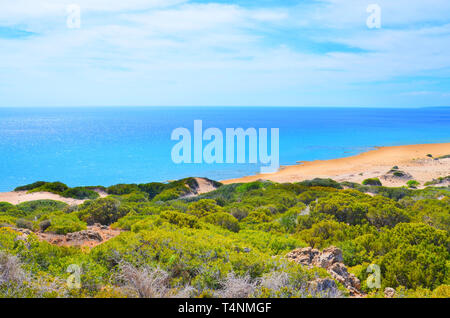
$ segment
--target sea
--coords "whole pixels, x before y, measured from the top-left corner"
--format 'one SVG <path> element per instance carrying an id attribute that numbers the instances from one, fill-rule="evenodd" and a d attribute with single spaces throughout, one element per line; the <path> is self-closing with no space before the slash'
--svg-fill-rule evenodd
<path id="1" fill-rule="evenodd" d="M 135 183 L 164 182 L 194 176 L 222 180 L 260 173 L 261 163 L 208 164 L 204 163 L 174 163 L 171 155 L 172 149 L 178 142 L 171 139 L 172 131 L 177 128 L 185 128 L 193 133 L 194 120 L 202 120 L 203 129 L 218 128 L 225 134 L 226 128 L 256 128 L 279 129 L 279 156 L 281 165 L 293 165 L 299 162 L 347 157 L 381 146 L 450 142 L 450 107 L 410 108 L 389 108 L 237 107 L 80 107 L 76 108 L 57 107 L 0 108 L 0 192 L 12 191 L 17 186 L 39 181 L 59 181 L 71 186 L 107 186 L 120 183 Z"/>

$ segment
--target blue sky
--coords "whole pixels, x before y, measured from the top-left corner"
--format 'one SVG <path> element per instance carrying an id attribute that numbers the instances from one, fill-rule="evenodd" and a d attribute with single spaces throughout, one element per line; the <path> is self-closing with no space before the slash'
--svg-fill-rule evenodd
<path id="1" fill-rule="evenodd" d="M 279 0 L 237 1 L 141 0 L 0 0 L 0 106 L 56 106 L 163 105 L 299 106 L 425 107 L 424 106 L 450 106 L 450 1 L 446 0 Z M 66 9 L 68 4 L 78 4 L 81 9 L 81 29 L 69 29 L 66 24 L 67 16 Z M 381 7 L 381 29 L 369 29 L 366 24 L 368 5 L 374 3 Z"/>

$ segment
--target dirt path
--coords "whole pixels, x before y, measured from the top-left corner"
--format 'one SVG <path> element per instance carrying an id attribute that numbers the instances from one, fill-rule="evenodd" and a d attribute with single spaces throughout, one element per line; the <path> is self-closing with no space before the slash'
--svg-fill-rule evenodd
<path id="1" fill-rule="evenodd" d="M 96 224 L 92 226 L 88 226 L 87 230 L 66 235 L 61 235 L 50 233 L 36 233 L 39 238 L 48 242 L 54 245 L 61 246 L 72 246 L 89 247 L 91 248 L 104 243 L 117 236 L 122 232 L 121 230 L 113 229 L 109 227 Z"/>

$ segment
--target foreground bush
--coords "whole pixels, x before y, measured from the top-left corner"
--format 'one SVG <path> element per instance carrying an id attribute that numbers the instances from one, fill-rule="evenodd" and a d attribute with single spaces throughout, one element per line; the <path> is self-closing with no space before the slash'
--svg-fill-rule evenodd
<path id="1" fill-rule="evenodd" d="M 340 284 L 332 280 L 326 270 L 315 268 L 310 269 L 287 261 L 284 256 L 289 252 L 300 247 L 328 248 L 332 245 L 342 249 L 344 265 L 361 280 L 363 291 L 369 293 L 369 297 L 382 297 L 385 286 L 395 288 L 395 297 L 448 297 L 450 250 L 450 190 L 444 187 L 420 189 L 394 188 L 346 183 L 341 185 L 352 189 L 342 190 L 331 180 L 315 180 L 293 184 L 282 184 L 263 182 L 222 186 L 215 191 L 199 196 L 184 196 L 186 189 L 196 186 L 192 179 L 166 183 L 112 186 L 108 191 L 116 193 L 108 197 L 89 200 L 78 206 L 68 206 L 64 203 L 47 200 L 23 203 L 16 206 L 0 202 L 0 249 L 5 256 L 0 257 L 0 297 L 273 297 L 342 297 L 349 294 Z M 63 234 L 84 229 L 94 223 L 99 223 L 123 230 L 120 235 L 91 249 L 55 246 L 39 239 L 40 233 L 18 231 L 17 227 Z M 381 267 L 382 287 L 378 290 L 369 289 L 366 283 L 368 275 L 367 268 L 372 263 Z M 81 275 L 81 289 L 69 290 L 65 283 L 70 274 L 66 270 L 73 265 L 78 265 Z M 7 275 L 4 269 L 13 267 L 23 276 Z M 28 188 L 38 188 L 43 184 L 36 184 Z"/>
<path id="2" fill-rule="evenodd" d="M 78 215 L 81 220 L 85 222 L 89 225 L 93 225 L 95 223 L 99 223 L 105 225 L 109 225 L 115 222 L 120 218 L 126 215 L 132 211 L 132 209 L 126 206 L 122 205 L 118 200 L 108 197 L 106 198 L 101 198 L 94 201 L 87 202 L 82 205 Z"/>

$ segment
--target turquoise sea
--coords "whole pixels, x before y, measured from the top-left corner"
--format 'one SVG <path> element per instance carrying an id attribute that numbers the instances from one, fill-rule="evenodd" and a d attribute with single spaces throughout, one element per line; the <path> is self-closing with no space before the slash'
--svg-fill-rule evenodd
<path id="1" fill-rule="evenodd" d="M 17 186 L 37 181 L 62 181 L 70 186 L 93 185 L 110 185 L 120 183 L 139 183 L 172 180 L 190 176 L 200 176 L 220 180 L 258 173 L 260 167 L 256 164 L 174 164 L 171 160 L 171 150 L 176 142 L 169 139 L 174 128 L 183 127 L 193 130 L 193 122 L 198 119 L 203 121 L 204 129 L 215 127 L 225 132 L 225 128 L 280 128 L 280 165 L 290 165 L 303 161 L 351 156 L 377 146 L 387 146 L 411 144 L 450 142 L 450 108 L 392 109 L 349 108 L 219 107 L 153 107 L 31 108 L 0 108 L 0 191 L 9 191 Z"/>

